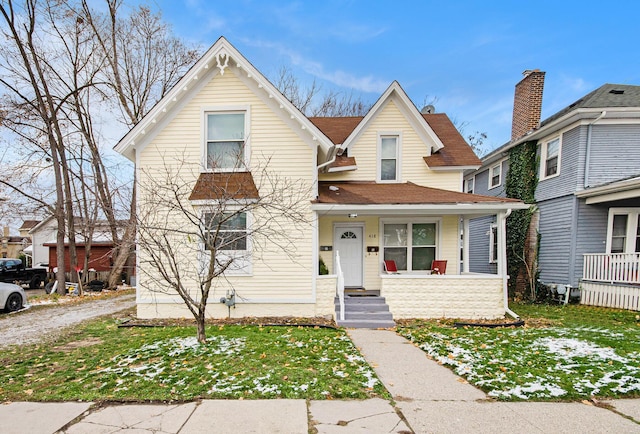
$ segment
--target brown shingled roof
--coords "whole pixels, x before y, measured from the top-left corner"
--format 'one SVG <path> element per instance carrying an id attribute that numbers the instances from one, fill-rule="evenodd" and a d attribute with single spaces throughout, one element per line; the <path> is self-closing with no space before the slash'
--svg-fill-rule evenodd
<path id="1" fill-rule="evenodd" d="M 423 116 L 444 145 L 444 148 L 428 157 L 424 157 L 424 160 L 428 166 L 433 167 L 460 166 L 480 166 L 481 162 L 445 113 L 436 113 L 434 114 L 423 114 Z"/>
<path id="2" fill-rule="evenodd" d="M 336 156 L 336 158 L 334 162 L 330 165 L 329 164 L 329 168 L 340 168 L 356 166 L 356 161 L 354 157 L 348 157 L 344 155 L 339 155 L 341 156 Z"/>
<path id="3" fill-rule="evenodd" d="M 22 226 L 18 229 L 30 229 L 34 227 L 40 223 L 40 221 L 38 220 L 24 220 Z"/>
<path id="4" fill-rule="evenodd" d="M 480 166 L 481 162 L 450 120 L 446 114 L 442 113 L 435 114 L 423 114 L 424 118 L 443 144 L 444 148 L 428 157 L 423 157 L 426 164 L 431 167 L 466 166 Z M 325 134 L 335 144 L 342 144 L 358 125 L 364 117 L 310 117 L 309 120 Z"/>
<path id="5" fill-rule="evenodd" d="M 522 201 L 515 199 L 477 195 L 440 189 L 421 186 L 410 182 L 402 183 L 385 183 L 346 181 L 339 182 L 321 181 L 318 187 L 318 198 L 315 203 L 365 205 L 382 204 L 452 204 L 465 203 L 508 203 L 513 202 L 518 203 Z"/>
<path id="6" fill-rule="evenodd" d="M 259 199 L 259 194 L 250 172 L 210 172 L 206 173 L 201 173 L 188 200 L 208 200 L 231 199 Z"/>

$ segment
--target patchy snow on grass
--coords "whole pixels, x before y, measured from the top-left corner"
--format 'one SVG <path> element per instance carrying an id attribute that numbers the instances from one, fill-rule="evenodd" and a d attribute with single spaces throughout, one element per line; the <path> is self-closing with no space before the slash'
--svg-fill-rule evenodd
<path id="1" fill-rule="evenodd" d="M 629 359 L 618 356 L 612 348 L 603 348 L 593 343 L 582 340 L 571 338 L 565 338 L 547 337 L 538 339 L 532 343 L 532 348 L 536 349 L 543 348 L 550 353 L 562 358 L 563 360 L 579 358 L 594 357 L 604 360 L 612 360 L 624 363 L 629 363 Z"/>

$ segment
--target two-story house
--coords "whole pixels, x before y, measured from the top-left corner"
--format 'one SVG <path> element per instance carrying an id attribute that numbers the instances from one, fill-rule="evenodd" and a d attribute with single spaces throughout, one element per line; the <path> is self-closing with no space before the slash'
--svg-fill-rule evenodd
<path id="1" fill-rule="evenodd" d="M 303 316 L 334 315 L 340 319 L 346 311 L 333 305 L 337 293 L 340 299 L 382 299 L 394 318 L 418 317 L 496 318 L 508 313 L 504 251 L 504 222 L 512 209 L 526 208 L 522 201 L 463 193 L 463 170 L 479 167 L 480 161 L 445 114 L 420 113 L 397 82 L 392 83 L 364 117 L 309 118 L 299 111 L 248 61 L 224 38 L 220 38 L 176 85 L 114 148 L 135 163 L 138 184 L 137 211 L 143 224 L 151 218 L 176 227 L 169 235 L 177 244 L 194 241 L 180 233 L 190 223 L 184 214 L 204 216 L 195 226 L 220 221 L 211 208 L 230 198 L 236 205 L 272 194 L 268 188 L 273 178 L 296 180 L 286 185 L 308 194 L 304 207 L 310 225 L 294 225 L 276 216 L 279 234 L 295 239 L 295 253 L 284 254 L 275 247 L 276 241 L 251 228 L 258 226 L 264 210 L 234 215 L 225 228 L 235 239 L 226 248 L 229 255 L 241 253 L 243 261 L 217 278 L 207 311 L 211 317 L 288 315 Z M 150 253 L 138 248 L 137 308 L 139 317 L 178 317 L 191 315 L 150 263 Z M 468 273 L 469 246 L 461 246 L 461 233 L 467 233 L 470 218 L 488 215 L 498 220 L 498 274 Z M 190 187 L 178 200 L 189 199 L 187 209 L 159 218 L 150 211 L 159 185 L 180 180 Z M 218 300 L 233 290 L 236 308 L 230 312 Z M 190 254 L 177 266 L 197 265 L 198 257 Z M 330 274 L 319 275 L 319 260 L 325 262 Z M 346 315 L 344 325 L 358 325 Z M 191 278 L 194 289 L 198 287 L 197 276 Z M 441 261 L 436 275 L 433 260 Z M 231 151 L 241 160 L 227 157 Z M 385 261 L 396 269 L 385 269 Z"/>
<path id="2" fill-rule="evenodd" d="M 639 308 L 638 279 L 640 243 L 640 92 L 640 86 L 605 84 L 539 123 L 544 72 L 527 70 L 525 78 L 516 86 L 514 105 L 514 121 L 511 141 L 484 157 L 481 168 L 465 173 L 466 192 L 505 197 L 505 181 L 509 171 L 509 157 L 514 150 L 528 143 L 535 143 L 537 156 L 535 199 L 537 214 L 533 220 L 539 233 L 538 258 L 539 280 L 547 284 L 563 284 L 581 288 L 582 302 L 597 305 Z M 471 271 L 490 272 L 494 266 L 493 239 L 494 223 L 490 217 L 472 222 L 471 244 L 481 253 L 471 258 Z"/>

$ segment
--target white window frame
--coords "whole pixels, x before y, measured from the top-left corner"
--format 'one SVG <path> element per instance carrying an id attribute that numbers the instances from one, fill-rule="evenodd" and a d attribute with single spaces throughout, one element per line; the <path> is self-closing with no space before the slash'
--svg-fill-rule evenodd
<path id="1" fill-rule="evenodd" d="M 500 161 L 500 162 L 491 166 L 490 167 L 488 173 L 488 189 L 490 190 L 494 188 L 499 187 L 502 183 L 503 161 Z M 498 168 L 499 172 L 498 176 L 498 180 L 497 184 L 493 184 L 493 172 L 495 168 Z"/>
<path id="2" fill-rule="evenodd" d="M 385 219 L 380 219 L 380 225 L 379 229 L 380 237 L 381 259 L 384 260 L 384 250 L 386 246 L 384 238 L 384 224 L 407 224 L 407 246 L 388 246 L 391 247 L 407 247 L 407 270 L 397 269 L 404 272 L 402 273 L 423 274 L 429 270 L 411 270 L 412 260 L 412 248 L 421 246 L 412 246 L 412 224 L 435 224 L 436 237 L 436 241 L 434 259 L 439 259 L 440 251 L 440 247 L 442 244 L 442 234 L 441 230 L 442 226 L 442 220 L 439 218 L 434 218 L 426 219 L 422 218 L 418 219 L 406 218 L 389 218 Z"/>
<path id="3" fill-rule="evenodd" d="M 625 242 L 625 248 L 623 253 L 635 253 L 636 241 L 638 225 L 640 217 L 640 208 L 610 208 L 609 211 L 606 244 L 606 252 L 611 255 L 614 215 L 627 215 L 627 224 Z"/>
<path id="4" fill-rule="evenodd" d="M 475 183 L 475 176 L 473 176 L 471 177 L 466 179 L 465 181 L 464 192 L 467 193 L 472 194 L 474 193 Z M 469 185 L 471 185 L 471 189 L 469 189 Z"/>
<path id="5" fill-rule="evenodd" d="M 540 168 L 539 179 L 544 180 L 556 177 L 560 175 L 561 167 L 562 141 L 562 135 L 558 135 L 547 140 L 543 142 L 541 146 L 540 159 Z M 556 141 L 558 142 L 558 148 L 557 157 L 556 172 L 550 175 L 546 175 L 547 170 L 548 156 L 548 145 Z"/>
<path id="6" fill-rule="evenodd" d="M 496 223 L 492 223 L 490 226 L 489 235 L 489 263 L 493 264 L 498 262 L 498 227 Z"/>
<path id="7" fill-rule="evenodd" d="M 251 228 L 253 224 L 253 219 L 252 212 L 248 210 L 233 209 L 233 206 L 225 212 L 232 213 L 246 213 L 246 250 L 221 250 L 217 253 L 224 259 L 225 256 L 237 256 L 236 262 L 232 263 L 230 267 L 226 269 L 224 275 L 252 275 L 252 239 Z M 204 242 L 202 242 L 200 247 L 201 257 L 201 274 L 205 274 L 207 269 L 210 256 L 210 251 L 206 249 Z M 215 210 L 211 210 L 204 208 L 201 213 L 203 225 L 206 221 L 205 215 L 209 213 L 215 213 Z M 203 228 L 203 233 L 206 233 L 206 228 Z"/>
<path id="8" fill-rule="evenodd" d="M 201 138 L 202 172 L 240 172 L 248 170 L 250 166 L 250 156 L 251 152 L 250 145 L 250 106 L 246 105 L 236 105 L 232 106 L 222 106 L 206 107 L 202 108 L 202 116 Z M 243 157 L 243 167 L 231 168 L 212 168 L 208 166 L 208 137 L 207 133 L 208 123 L 208 115 L 213 114 L 240 114 L 241 112 L 244 116 L 244 134 Z"/>
<path id="9" fill-rule="evenodd" d="M 380 131 L 377 136 L 377 182 L 382 183 L 397 183 L 402 182 L 401 169 L 402 165 L 401 158 L 402 136 L 401 132 L 395 131 Z M 396 175 L 394 180 L 382 180 L 382 138 L 396 137 L 396 153 L 395 157 L 396 165 Z"/>

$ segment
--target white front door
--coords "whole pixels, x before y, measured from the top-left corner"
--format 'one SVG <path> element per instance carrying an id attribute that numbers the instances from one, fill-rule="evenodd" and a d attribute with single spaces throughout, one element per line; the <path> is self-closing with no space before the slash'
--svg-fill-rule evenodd
<path id="1" fill-rule="evenodd" d="M 334 250 L 339 252 L 344 278 L 344 283 L 345 287 L 363 287 L 363 228 L 360 226 L 337 226 L 336 224 L 334 234 Z"/>

